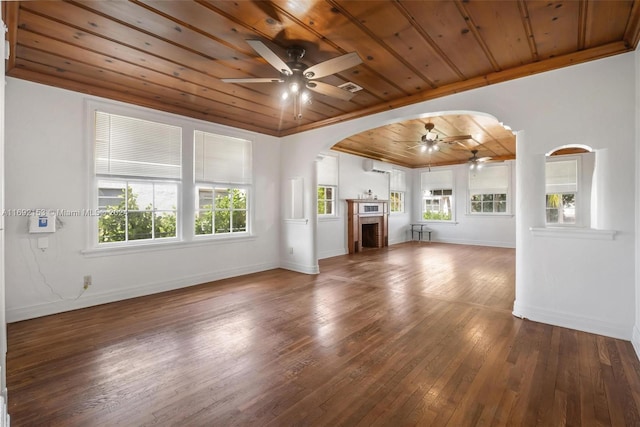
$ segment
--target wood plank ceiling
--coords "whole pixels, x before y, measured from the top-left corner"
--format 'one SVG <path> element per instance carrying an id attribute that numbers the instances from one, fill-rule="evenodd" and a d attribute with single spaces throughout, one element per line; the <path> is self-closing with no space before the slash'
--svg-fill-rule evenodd
<path id="1" fill-rule="evenodd" d="M 575 1 L 499 0 L 362 1 L 354 0 L 196 1 L 41 1 L 3 2 L 3 16 L 7 25 L 11 54 L 7 64 L 7 75 L 271 135 L 282 136 L 483 86 L 634 50 L 638 43 L 640 28 L 640 0 L 579 0 Z M 480 116 L 446 116 L 396 124 L 358 134 L 338 144 L 335 149 L 412 167 L 466 162 L 472 149 L 479 149 L 479 155 L 503 159 L 515 156 L 515 141 L 508 131 Z M 286 61 L 286 49 L 297 44 L 307 50 L 302 62 L 309 66 L 355 51 L 362 60 L 361 64 L 318 80 L 336 86 L 350 82 L 362 88 L 349 102 L 313 92 L 313 103 L 304 106 L 302 119 L 294 119 L 291 106 L 280 101 L 281 83 L 238 84 L 221 82 L 222 78 L 280 77 L 278 71 L 253 50 L 246 40 L 261 40 Z M 421 139 L 427 123 L 433 123 L 440 138 L 468 133 L 472 138 L 456 144 L 440 144 L 441 151 L 428 157 L 412 155 L 412 147 Z"/>

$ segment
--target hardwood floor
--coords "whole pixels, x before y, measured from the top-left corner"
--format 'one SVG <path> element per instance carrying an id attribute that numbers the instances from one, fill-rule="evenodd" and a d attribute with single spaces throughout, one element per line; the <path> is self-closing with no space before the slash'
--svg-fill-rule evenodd
<path id="1" fill-rule="evenodd" d="M 8 367 L 9 409 L 12 425 L 108 426 L 125 425 L 231 426 L 236 425 L 277 426 L 306 425 L 348 426 L 597 425 L 640 426 L 640 365 L 629 342 L 588 334 L 514 318 L 510 313 L 514 297 L 514 250 L 414 242 L 321 261 L 321 274 L 312 276 L 276 270 L 8 325 Z"/>

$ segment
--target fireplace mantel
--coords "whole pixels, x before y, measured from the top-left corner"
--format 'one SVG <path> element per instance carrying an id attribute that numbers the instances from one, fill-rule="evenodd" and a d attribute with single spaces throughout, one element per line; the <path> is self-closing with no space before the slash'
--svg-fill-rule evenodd
<path id="1" fill-rule="evenodd" d="M 364 199 L 347 199 L 348 225 L 348 230 L 347 234 L 348 242 L 348 252 L 351 253 L 361 252 L 364 248 L 380 248 L 388 245 L 388 200 Z"/>

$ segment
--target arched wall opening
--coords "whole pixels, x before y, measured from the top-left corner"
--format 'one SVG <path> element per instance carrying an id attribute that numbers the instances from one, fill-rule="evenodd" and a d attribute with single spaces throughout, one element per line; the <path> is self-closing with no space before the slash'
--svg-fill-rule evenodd
<path id="1" fill-rule="evenodd" d="M 336 151 L 325 151 L 323 160 L 319 160 L 318 189 L 318 258 L 322 259 L 353 251 L 354 246 L 344 231 L 353 229 L 343 222 L 348 209 L 345 200 L 368 198 L 363 196 L 371 191 L 372 197 L 389 201 L 388 230 L 388 245 L 407 242 L 412 239 L 411 224 L 422 223 L 431 228 L 433 240 L 445 243 L 470 244 L 480 246 L 515 247 L 515 222 L 514 215 L 515 179 L 512 155 L 515 151 L 515 136 L 491 115 L 474 111 L 454 110 L 420 115 L 418 119 L 412 117 L 362 132 L 350 141 L 342 141 Z M 439 133 L 444 142 L 440 142 L 440 151 L 433 153 L 421 151 L 415 142 L 424 134 L 424 123 L 434 124 L 434 132 Z M 425 188 L 427 179 L 441 173 L 448 174 L 451 188 L 444 191 L 447 196 L 438 196 Z M 322 194 L 330 189 L 335 196 L 335 210 L 327 215 Z M 482 153 L 478 164 L 486 166 L 475 170 L 469 169 L 469 160 L 478 150 Z M 325 175 L 328 159 L 333 166 L 338 164 L 340 178 Z M 495 198 L 501 202 L 481 204 L 479 211 L 477 202 L 472 203 L 472 190 L 474 198 Z M 374 153 L 375 165 L 371 166 L 367 153 Z M 494 177 L 491 183 L 502 182 L 487 188 L 490 173 Z M 358 146 L 362 149 L 364 155 L 358 156 Z M 460 135 L 460 140 L 445 139 Z"/>

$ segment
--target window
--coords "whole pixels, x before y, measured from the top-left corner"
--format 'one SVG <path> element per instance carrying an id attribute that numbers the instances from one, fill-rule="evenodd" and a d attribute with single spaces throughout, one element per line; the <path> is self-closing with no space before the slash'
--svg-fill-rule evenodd
<path id="1" fill-rule="evenodd" d="M 439 170 L 437 171 L 424 172 L 421 174 L 422 202 L 422 218 L 426 220 L 449 221 L 453 220 L 453 170 Z"/>
<path id="2" fill-rule="evenodd" d="M 430 220 L 452 220 L 452 189 L 436 189 L 429 191 L 429 194 L 424 197 L 424 202 L 423 219 Z"/>
<path id="3" fill-rule="evenodd" d="M 404 196 L 406 189 L 406 175 L 404 171 L 396 169 L 392 169 L 390 176 L 390 213 L 402 213 L 405 211 L 404 202 Z"/>
<path id="4" fill-rule="evenodd" d="M 200 131 L 194 131 L 194 179 L 196 186 L 195 235 L 219 235 L 248 232 L 248 199 L 251 180 L 251 146 L 250 141 L 218 135 Z"/>
<path id="5" fill-rule="evenodd" d="M 198 204 L 199 208 L 196 214 L 195 227 L 195 235 L 204 235 L 245 232 L 247 231 L 247 192 L 245 189 L 231 188 L 226 188 L 198 187 Z"/>
<path id="6" fill-rule="evenodd" d="M 400 213 L 404 212 L 404 192 L 396 191 L 390 191 L 390 213 Z"/>
<path id="7" fill-rule="evenodd" d="M 546 222 L 549 224 L 576 224 L 576 201 L 578 190 L 578 160 L 575 158 L 563 160 L 558 157 L 552 159 L 548 159 L 545 165 L 546 193 Z"/>
<path id="8" fill-rule="evenodd" d="M 179 127 L 96 111 L 95 116 L 95 170 L 97 181 L 99 216 L 98 221 L 98 244 L 172 238 L 177 238 L 178 204 L 178 186 L 181 176 L 181 131 Z"/>
<path id="9" fill-rule="evenodd" d="M 323 155 L 321 160 L 317 161 L 317 213 L 319 217 L 337 216 L 336 203 L 337 198 L 338 172 L 338 158 L 330 155 Z"/>
<path id="10" fill-rule="evenodd" d="M 335 191 L 335 187 L 331 186 L 318 186 L 317 191 L 318 203 L 318 215 L 335 215 L 335 201 L 334 197 Z"/>
<path id="11" fill-rule="evenodd" d="M 249 140 L 218 135 L 194 129 L 193 123 L 167 118 L 172 124 L 162 123 L 163 116 L 142 115 L 161 118 L 148 120 L 113 113 L 130 110 L 96 103 L 92 110 L 94 138 L 95 191 L 94 202 L 99 214 L 93 227 L 91 240 L 99 247 L 131 245 L 200 239 L 207 237 L 250 234 L 251 228 L 250 206 L 252 183 L 252 146 Z"/>
<path id="12" fill-rule="evenodd" d="M 577 144 L 572 144 L 558 147 L 547 153 L 545 168 L 545 214 L 546 224 L 554 226 L 583 227 L 591 227 L 595 226 L 596 217 L 592 218 L 592 211 L 596 212 L 606 205 L 597 202 L 597 193 L 595 183 L 603 173 L 602 165 L 607 162 L 596 165 L 596 153 L 588 146 Z"/>
<path id="13" fill-rule="evenodd" d="M 471 197 L 471 213 L 506 213 L 507 201 L 507 193 L 499 193 L 497 194 L 473 194 Z"/>
<path id="14" fill-rule="evenodd" d="M 509 212 L 508 196 L 510 193 L 510 171 L 509 166 L 505 164 L 499 165 L 487 166 L 469 171 L 470 214 L 504 214 Z"/>
<path id="15" fill-rule="evenodd" d="M 576 220 L 575 211 L 575 207 L 576 193 L 555 193 L 546 195 L 546 222 L 552 224 L 575 224 Z"/>

